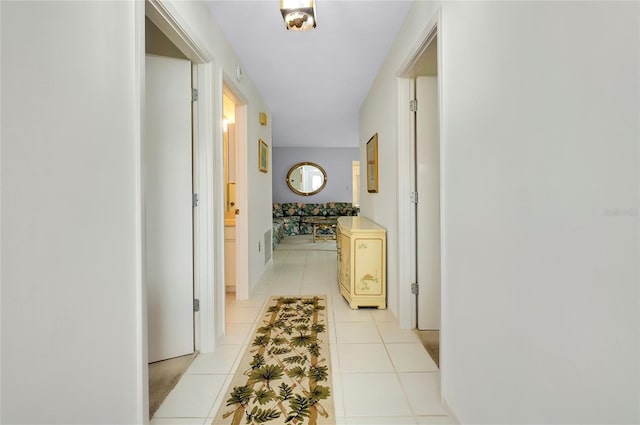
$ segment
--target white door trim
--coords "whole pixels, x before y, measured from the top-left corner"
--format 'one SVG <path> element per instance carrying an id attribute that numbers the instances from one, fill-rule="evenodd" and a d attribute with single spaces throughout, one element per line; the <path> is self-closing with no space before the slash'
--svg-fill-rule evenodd
<path id="1" fill-rule="evenodd" d="M 224 257 L 215 255 L 216 243 L 217 238 L 223 241 L 223 229 L 219 234 L 215 226 L 216 202 L 213 170 L 214 148 L 217 134 L 212 114 L 218 113 L 214 93 L 222 93 L 221 87 L 215 85 L 213 55 L 205 44 L 198 40 L 193 31 L 179 14 L 172 2 L 164 0 L 150 0 L 145 2 L 146 15 L 193 63 L 195 68 L 193 85 L 198 91 L 198 101 L 193 103 L 193 144 L 194 150 L 193 165 L 193 191 L 199 195 L 199 205 L 194 211 L 194 297 L 200 300 L 200 312 L 195 315 L 195 349 L 201 352 L 212 352 L 215 348 L 215 343 L 218 337 L 214 329 L 213 314 L 215 302 L 214 287 L 215 270 L 223 269 L 223 264 L 218 262 Z"/>
<path id="2" fill-rule="evenodd" d="M 414 328 L 416 323 L 416 298 L 411 292 L 411 284 L 415 282 L 416 277 L 415 256 L 415 209 L 411 199 L 411 192 L 415 191 L 415 133 L 414 129 L 415 123 L 414 115 L 409 108 L 409 101 L 415 96 L 414 67 L 418 62 L 425 50 L 437 34 L 440 38 L 441 7 L 437 9 L 436 14 L 426 26 L 423 32 L 402 63 L 397 72 L 398 92 L 398 164 L 410 164 L 410 167 L 398 167 L 398 193 L 402 195 L 399 200 L 398 208 L 399 250 L 399 307 L 398 318 L 401 328 L 406 329 Z M 440 124 L 442 121 L 442 102 L 439 98 Z M 442 61 L 438 60 L 438 75 L 441 75 Z M 438 58 L 441 59 L 440 50 L 441 42 L 438 42 Z M 440 94 L 442 89 L 441 77 L 438 81 Z M 445 238 L 441 228 L 441 241 Z M 441 265 L 444 260 L 444 252 L 441 258 Z M 441 156 L 441 177 L 443 169 Z M 441 202 L 444 193 L 441 189 Z M 441 132 L 441 144 L 444 137 Z"/>
<path id="3" fill-rule="evenodd" d="M 415 282 L 416 277 L 415 208 L 411 200 L 411 192 L 415 191 L 415 133 L 414 129 L 415 121 L 414 113 L 409 110 L 409 101 L 415 97 L 415 72 L 414 68 L 433 39 L 439 32 L 442 11 L 439 7 L 437 13 L 426 26 L 424 30 L 397 71 L 398 80 L 398 164 L 410 164 L 409 168 L 400 168 L 398 174 L 398 193 L 402 195 L 398 203 L 398 232 L 400 236 L 398 244 L 398 257 L 399 299 L 398 320 L 402 329 L 410 329 L 415 327 L 416 321 L 416 297 L 411 292 L 411 284 Z M 442 63 L 439 59 L 438 64 L 438 74 L 440 75 Z M 438 108 L 442 111 L 442 100 Z M 442 85 L 440 78 L 437 84 Z M 439 50 L 442 43 L 438 43 Z M 440 50 L 437 55 L 440 59 Z M 442 122 L 442 113 L 439 120 Z"/>
<path id="4" fill-rule="evenodd" d="M 193 213 L 194 235 L 194 294 L 200 301 L 200 310 L 196 315 L 194 332 L 196 350 L 204 353 L 214 351 L 217 337 L 214 327 L 214 314 L 216 302 L 216 295 L 214 291 L 214 273 L 217 269 L 216 246 L 216 238 L 224 232 L 214 226 L 220 218 L 220 208 L 216 209 L 214 205 L 222 205 L 222 201 L 217 199 L 216 186 L 212 184 L 216 178 L 214 174 L 216 155 L 214 146 L 215 134 L 214 121 L 211 117 L 215 116 L 216 110 L 214 99 L 215 88 L 213 82 L 214 64 L 194 64 L 193 71 L 193 84 L 198 90 L 198 101 L 193 103 L 193 136 L 194 140 L 193 177 L 194 193 L 198 194 L 199 202 Z"/>
<path id="5" fill-rule="evenodd" d="M 437 43 L 438 102 L 440 137 L 440 228 L 441 240 L 440 244 L 441 256 L 441 320 L 440 343 L 440 374 L 442 402 L 449 415 L 455 417 L 455 413 L 450 409 L 446 397 L 448 392 L 446 362 L 447 364 L 447 308 L 448 282 L 445 265 L 447 260 L 445 223 L 447 215 L 447 199 L 445 179 L 446 171 L 446 151 L 443 102 L 444 96 L 443 81 L 446 77 L 443 65 L 443 46 L 446 41 L 442 27 L 442 10 L 440 6 L 398 70 L 398 163 L 408 163 L 413 160 L 411 151 L 415 136 L 411 122 L 406 93 L 411 92 L 415 73 L 412 69 L 435 36 L 439 37 Z M 399 248 L 400 254 L 399 258 L 400 282 L 400 297 L 399 320 L 402 328 L 413 328 L 416 322 L 415 309 L 416 301 L 410 290 L 411 281 L 407 280 L 410 276 L 406 270 L 413 270 L 411 259 L 415 257 L 414 246 L 409 232 L 413 230 L 406 224 L 412 220 L 409 197 L 401 199 L 399 207 Z M 411 193 L 412 177 L 399 170 L 398 193 Z"/>
<path id="6" fill-rule="evenodd" d="M 189 27 L 176 10 L 171 1 L 165 0 L 145 0 L 145 7 L 146 16 L 166 35 L 168 39 L 174 43 L 182 53 L 194 63 L 199 64 L 211 62 L 214 60 L 213 54 L 206 45 L 196 38 L 194 31 Z"/>
<path id="7" fill-rule="evenodd" d="M 249 246 L 248 229 L 249 225 L 248 216 L 248 184 L 247 151 L 249 143 L 248 138 L 248 101 L 232 78 L 223 73 L 222 80 L 223 93 L 227 95 L 233 102 L 235 106 L 235 157 L 236 206 L 240 213 L 235 217 L 235 251 L 236 255 L 235 268 L 235 295 L 237 300 L 246 300 L 250 296 L 249 273 L 249 257 L 248 252 Z M 222 128 L 220 133 L 222 138 Z M 218 116 L 222 117 L 222 113 Z"/>
<path id="8" fill-rule="evenodd" d="M 194 191 L 200 195 L 200 203 L 194 214 L 194 294 L 201 301 L 200 312 L 195 318 L 195 333 L 196 349 L 202 352 L 214 351 L 216 342 L 224 332 L 224 314 L 221 321 L 221 331 L 219 316 L 214 308 L 216 297 L 214 282 L 219 281 L 224 288 L 222 253 L 224 240 L 223 218 L 217 219 L 215 204 L 222 205 L 222 192 L 213 184 L 216 156 L 215 152 L 216 124 L 212 114 L 221 113 L 222 73 L 219 67 L 213 63 L 213 55 L 207 46 L 195 37 L 194 32 L 179 14 L 172 3 L 166 0 L 149 0 L 136 3 L 134 16 L 136 40 L 135 51 L 137 62 L 135 72 L 135 97 L 139 105 L 139 112 L 137 132 L 139 136 L 137 147 L 136 216 L 138 216 L 136 245 L 138 249 L 136 263 L 138 270 L 137 292 L 138 361 L 137 386 L 139 423 L 149 423 L 147 328 L 147 298 L 145 286 L 144 242 L 145 216 L 143 176 L 144 170 L 144 158 L 142 154 L 142 142 L 144 138 L 145 38 L 145 15 L 196 65 L 194 88 L 198 89 L 199 99 L 193 108 L 194 150 Z M 214 93 L 220 93 L 220 111 Z"/>
<path id="9" fill-rule="evenodd" d="M 247 300 L 250 294 L 248 249 L 249 243 L 249 236 L 248 232 L 249 224 L 248 220 L 249 212 L 248 185 L 247 159 L 248 139 L 248 107 L 245 100 L 242 105 L 236 105 L 236 135 L 237 139 L 236 148 L 236 176 L 238 183 L 236 186 L 236 199 L 240 212 L 236 219 L 236 298 L 239 300 Z"/>
<path id="10" fill-rule="evenodd" d="M 149 423 L 148 358 L 147 305 L 147 298 L 145 284 L 146 279 L 144 263 L 145 241 L 145 226 L 144 193 L 142 185 L 143 167 L 142 143 L 144 139 L 145 117 L 144 103 L 145 95 L 145 64 L 146 60 L 145 37 L 145 11 L 143 2 L 134 2 L 134 26 L 135 42 L 134 51 L 135 55 L 134 86 L 133 96 L 137 111 L 137 119 L 134 119 L 136 145 L 134 149 L 136 154 L 135 163 L 135 180 L 134 184 L 135 198 L 135 215 L 136 219 L 135 248 L 136 285 L 135 289 L 136 299 L 136 359 L 137 363 L 136 378 L 136 414 L 137 422 L 145 424 Z"/>

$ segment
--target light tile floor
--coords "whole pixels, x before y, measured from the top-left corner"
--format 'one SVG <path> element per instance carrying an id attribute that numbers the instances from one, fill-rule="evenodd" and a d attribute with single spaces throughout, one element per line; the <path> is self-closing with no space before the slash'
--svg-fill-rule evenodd
<path id="1" fill-rule="evenodd" d="M 336 278 L 336 253 L 331 251 L 275 251 L 273 266 L 268 269 L 249 300 L 240 301 L 231 295 L 226 298 L 226 335 L 216 352 L 198 355 L 177 385 L 160 407 L 151 421 L 151 425 L 206 425 L 211 423 L 219 407 L 226 397 L 229 384 L 256 325 L 256 320 L 268 297 L 272 295 L 327 295 L 329 311 L 329 337 L 332 373 L 332 386 L 337 424 L 389 425 L 404 424 L 456 424 L 441 408 L 439 370 L 413 332 L 399 329 L 395 316 L 388 310 L 367 309 L 351 310 L 340 294 Z"/>

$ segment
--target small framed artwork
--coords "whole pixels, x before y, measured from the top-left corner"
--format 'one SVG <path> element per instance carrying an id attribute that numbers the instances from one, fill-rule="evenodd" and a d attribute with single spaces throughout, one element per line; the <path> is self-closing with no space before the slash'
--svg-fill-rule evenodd
<path id="1" fill-rule="evenodd" d="M 366 146 L 367 175 L 367 191 L 370 193 L 378 193 L 378 135 L 376 132 L 367 143 Z"/>
<path id="2" fill-rule="evenodd" d="M 259 139 L 259 146 L 258 159 L 259 171 L 266 173 L 268 172 L 268 145 L 261 139 Z"/>

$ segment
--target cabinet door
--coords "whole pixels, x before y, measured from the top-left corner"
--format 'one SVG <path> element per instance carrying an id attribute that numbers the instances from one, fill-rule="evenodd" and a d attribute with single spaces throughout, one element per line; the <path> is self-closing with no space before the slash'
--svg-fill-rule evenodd
<path id="1" fill-rule="evenodd" d="M 339 274 L 340 272 L 339 280 L 341 285 L 346 288 L 350 290 L 350 280 L 349 278 L 350 274 L 349 270 L 350 266 L 351 249 L 350 242 L 350 238 L 341 233 L 340 236 L 340 259 Z"/>
<path id="2" fill-rule="evenodd" d="M 229 291 L 232 289 L 235 291 L 236 279 L 236 244 L 235 227 L 229 226 L 225 226 L 225 240 L 224 244 L 225 250 L 225 285 Z"/>
<path id="3" fill-rule="evenodd" d="M 382 248 L 383 244 L 381 239 L 371 238 L 356 238 L 354 241 L 354 295 L 381 295 L 383 290 L 382 285 Z"/>
<path id="4" fill-rule="evenodd" d="M 336 226 L 336 235 L 337 257 L 337 277 L 339 285 L 341 284 L 342 262 L 341 258 L 342 256 L 341 252 L 342 248 L 341 241 L 341 237 L 340 226 Z"/>

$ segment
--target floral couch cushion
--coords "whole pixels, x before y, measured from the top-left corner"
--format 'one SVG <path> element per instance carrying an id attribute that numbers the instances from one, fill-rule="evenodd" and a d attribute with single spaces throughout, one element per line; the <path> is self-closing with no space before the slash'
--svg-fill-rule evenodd
<path id="1" fill-rule="evenodd" d="M 283 223 L 284 235 L 289 236 L 296 235 L 300 233 L 300 222 L 301 216 L 292 216 L 290 217 L 282 217 Z"/>
<path id="2" fill-rule="evenodd" d="M 300 211 L 301 209 L 301 216 L 305 217 L 316 216 L 325 216 L 326 212 L 325 203 L 310 203 L 308 204 L 301 204 Z"/>
<path id="3" fill-rule="evenodd" d="M 274 226 L 273 233 L 274 247 L 285 236 L 289 236 L 301 234 L 311 234 L 314 226 L 305 223 L 303 219 L 313 217 L 342 216 L 355 216 L 360 211 L 349 202 L 331 202 L 327 203 L 273 203 L 273 216 Z M 332 233 L 335 231 L 331 228 L 323 231 L 322 233 Z"/>
<path id="4" fill-rule="evenodd" d="M 302 217 L 319 216 L 353 216 L 357 215 L 359 210 L 350 203 L 348 202 L 331 202 L 327 203 L 273 203 L 273 217 L 294 217 L 298 216 Z"/>
<path id="5" fill-rule="evenodd" d="M 283 239 L 285 235 L 284 231 L 283 220 L 282 218 L 274 218 L 273 221 L 272 240 L 272 244 L 273 248 Z"/>
<path id="6" fill-rule="evenodd" d="M 282 204 L 278 203 L 274 203 L 273 206 L 273 216 L 274 218 L 283 217 L 284 215 L 283 209 L 282 208 Z"/>
<path id="7" fill-rule="evenodd" d="M 327 203 L 325 208 L 326 214 L 324 215 L 333 216 L 354 216 L 358 214 L 358 208 L 354 207 L 351 203 L 343 202 L 330 202 L 332 203 Z"/>
<path id="8" fill-rule="evenodd" d="M 304 205 L 305 204 L 295 203 L 282 203 L 281 206 L 283 212 L 283 216 L 298 216 L 302 215 L 301 213 L 302 205 Z"/>

